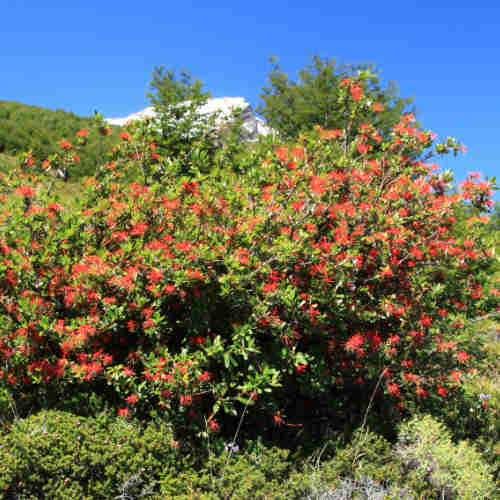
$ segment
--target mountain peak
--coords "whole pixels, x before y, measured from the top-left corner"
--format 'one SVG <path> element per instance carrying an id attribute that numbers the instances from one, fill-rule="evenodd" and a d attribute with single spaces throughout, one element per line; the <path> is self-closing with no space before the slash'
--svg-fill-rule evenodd
<path id="1" fill-rule="evenodd" d="M 216 122 L 222 122 L 230 118 L 235 111 L 239 110 L 238 118 L 242 120 L 242 127 L 245 133 L 247 140 L 254 141 L 261 135 L 265 136 L 273 132 L 263 119 L 257 116 L 246 99 L 241 97 L 221 97 L 207 99 L 206 103 L 199 108 L 200 115 L 210 115 L 217 112 L 219 113 Z M 109 124 L 114 125 L 122 126 L 131 121 L 142 120 L 148 117 L 154 118 L 156 114 L 153 106 L 150 106 L 126 117 L 118 118 L 107 118 L 105 119 Z"/>

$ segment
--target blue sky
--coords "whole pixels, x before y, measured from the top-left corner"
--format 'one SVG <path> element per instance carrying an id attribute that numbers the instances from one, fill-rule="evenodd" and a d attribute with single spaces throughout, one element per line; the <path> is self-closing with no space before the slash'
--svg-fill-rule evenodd
<path id="1" fill-rule="evenodd" d="M 292 77 L 309 62 L 309 57 L 316 54 L 348 63 L 375 62 L 384 81 L 395 80 L 403 97 L 413 96 L 419 122 L 442 137 L 455 136 L 469 148 L 465 156 L 441 160 L 442 168 L 451 168 L 459 181 L 471 170 L 491 176 L 500 174 L 500 4 L 497 0 L 478 0 L 474 2 L 440 0 L 398 1 L 386 0 L 379 2 L 360 0 L 353 2 L 319 1 L 198 1 L 170 2 L 166 0 L 86 0 L 2 0 L 0 8 L 1 29 L 0 34 L 1 60 L 0 98 L 88 115 L 97 109 L 107 117 L 125 116 L 149 105 L 146 95 L 154 66 L 164 65 L 168 68 L 186 68 L 203 81 L 214 96 L 243 96 L 255 107 L 270 70 L 269 56 L 277 56 L 282 68 Z"/>

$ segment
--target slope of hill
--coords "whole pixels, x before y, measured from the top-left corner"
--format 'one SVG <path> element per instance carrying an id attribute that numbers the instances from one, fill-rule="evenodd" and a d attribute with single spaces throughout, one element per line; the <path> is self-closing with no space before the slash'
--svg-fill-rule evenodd
<path id="1" fill-rule="evenodd" d="M 14 156 L 3 153 L 0 153 L 0 171 L 5 171 L 16 164 L 16 159 Z"/>
<path id="2" fill-rule="evenodd" d="M 58 150 L 58 141 L 62 139 L 72 140 L 78 130 L 85 128 L 89 130 L 91 136 L 98 133 L 94 129 L 93 118 L 79 116 L 73 113 L 60 110 L 54 111 L 36 106 L 31 106 L 13 101 L 0 101 L 0 154 L 15 156 L 30 149 L 37 158 L 44 159 Z M 118 127 L 112 127 L 112 134 L 100 140 L 91 140 L 89 146 L 81 157 L 78 170 L 72 174 L 79 177 L 93 173 L 95 169 L 97 157 L 99 152 L 110 148 L 118 139 Z"/>

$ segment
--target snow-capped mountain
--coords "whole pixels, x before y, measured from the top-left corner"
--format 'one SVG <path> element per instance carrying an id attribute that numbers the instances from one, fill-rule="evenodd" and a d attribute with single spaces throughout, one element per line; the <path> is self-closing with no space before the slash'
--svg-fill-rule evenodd
<path id="1" fill-rule="evenodd" d="M 208 99 L 206 103 L 199 108 L 200 115 L 209 115 L 218 112 L 216 123 L 222 123 L 232 116 L 234 111 L 239 110 L 238 119 L 242 120 L 242 124 L 247 140 L 252 141 L 256 140 L 260 134 L 265 136 L 271 133 L 272 129 L 259 117 L 254 113 L 250 105 L 244 98 L 238 97 L 224 97 L 220 98 L 214 98 Z M 140 120 L 149 117 L 153 118 L 156 114 L 153 107 L 151 106 L 123 118 L 107 118 L 105 119 L 109 124 L 122 126 L 131 121 Z"/>

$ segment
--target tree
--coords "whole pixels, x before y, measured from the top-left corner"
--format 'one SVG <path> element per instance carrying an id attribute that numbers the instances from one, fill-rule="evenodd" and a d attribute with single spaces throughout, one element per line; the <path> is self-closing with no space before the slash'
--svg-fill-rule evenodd
<path id="1" fill-rule="evenodd" d="M 312 58 L 312 63 L 298 73 L 299 77 L 298 82 L 292 81 L 279 65 L 276 58 L 269 59 L 274 65 L 269 77 L 269 86 L 263 88 L 263 93 L 259 95 L 264 102 L 256 110 L 265 117 L 272 128 L 279 132 L 282 139 L 291 140 L 298 138 L 300 134 L 309 131 L 317 124 L 325 129 L 348 129 L 350 137 L 355 134 L 360 124 L 367 120 L 386 135 L 394 124 L 398 122 L 403 112 L 413 99 L 399 98 L 395 84 L 390 83 L 386 89 L 382 87 L 379 78 L 372 65 L 337 65 L 335 59 L 322 58 L 317 55 Z M 348 108 L 341 105 L 340 99 L 340 89 L 347 79 L 355 79 L 362 76 L 364 83 L 363 92 L 368 96 L 365 113 L 357 116 L 353 122 Z M 354 97 L 359 87 L 351 87 Z"/>
<path id="2" fill-rule="evenodd" d="M 150 85 L 154 92 L 148 94 L 156 108 L 160 109 L 188 101 L 193 104 L 202 105 L 207 99 L 211 97 L 210 92 L 202 90 L 204 83 L 197 78 L 193 79 L 190 72 L 182 69 L 178 78 L 175 70 L 166 70 L 164 66 L 154 67 L 153 75 L 153 79 Z M 179 114 L 179 118 L 183 117 L 182 112 L 189 107 L 187 106 L 177 108 Z"/>
<path id="3" fill-rule="evenodd" d="M 171 158 L 176 158 L 182 162 L 181 171 L 188 174 L 192 163 L 192 155 L 199 152 L 200 147 L 203 149 L 213 151 L 214 145 L 209 137 L 215 126 L 215 116 L 207 116 L 200 114 L 200 109 L 211 96 L 210 92 L 203 90 L 203 81 L 192 77 L 190 72 L 186 70 L 181 70 L 178 76 L 176 70 L 166 70 L 164 66 L 154 67 L 152 82 L 149 84 L 153 92 L 148 93 L 158 117 L 160 131 L 156 139 L 160 153 Z"/>
<path id="4" fill-rule="evenodd" d="M 154 90 L 147 95 L 152 100 L 157 116 L 158 124 L 150 124 L 159 131 L 155 138 L 156 150 L 168 164 L 168 170 L 182 175 L 195 176 L 199 173 L 207 173 L 216 165 L 220 168 L 234 168 L 236 159 L 247 147 L 244 138 L 241 120 L 239 116 L 240 110 L 235 109 L 230 116 L 222 116 L 221 112 L 203 113 L 203 107 L 211 96 L 210 92 L 203 90 L 203 83 L 197 78 L 193 79 L 189 71 L 183 69 L 178 76 L 174 70 L 165 70 L 165 66 L 155 67 L 150 87 Z M 161 168 L 156 170 L 160 176 L 165 174 L 166 168 Z"/>

